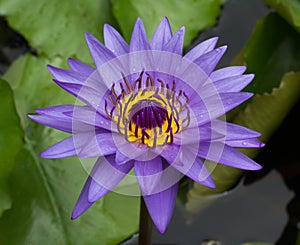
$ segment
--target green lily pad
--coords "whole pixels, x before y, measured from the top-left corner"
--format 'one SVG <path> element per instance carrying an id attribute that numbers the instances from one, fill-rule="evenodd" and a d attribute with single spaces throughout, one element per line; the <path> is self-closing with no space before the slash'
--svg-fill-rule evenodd
<path id="1" fill-rule="evenodd" d="M 13 93 L 8 83 L 0 79 L 0 139 L 0 156 L 1 154 L 0 171 L 0 217 L 3 212 L 11 207 L 11 198 L 8 192 L 7 180 L 15 163 L 17 154 L 20 150 L 23 144 L 23 138 L 24 134 L 20 126 L 20 121 L 15 108 L 14 102 Z"/>
<path id="2" fill-rule="evenodd" d="M 284 18 L 292 25 L 296 28 L 297 31 L 300 31 L 300 2 L 297 0 L 264 0 L 267 4 L 273 8 Z"/>
<path id="3" fill-rule="evenodd" d="M 258 22 L 250 39 L 247 43 L 244 49 L 233 62 L 233 64 L 243 64 L 247 65 L 247 73 L 255 73 L 255 78 L 251 84 L 245 90 L 262 94 L 266 92 L 271 92 L 274 87 L 278 87 L 284 74 L 291 71 L 298 71 L 300 68 L 300 50 L 299 46 L 300 40 L 300 35 L 285 21 L 281 17 L 274 13 L 262 19 Z"/>
<path id="4" fill-rule="evenodd" d="M 90 32 L 99 38 L 102 38 L 102 32 L 103 24 L 111 19 L 109 2 L 105 0 L 97 1 L 91 0 L 71 2 L 67 1 L 55 0 L 49 1 L 43 0 L 39 1 L 31 0 L 5 0 L 0 2 L 0 15 L 5 15 L 10 26 L 25 37 L 31 47 L 37 49 L 38 53 L 51 58 L 58 56 L 66 57 L 75 56 L 87 61 L 91 60 L 85 43 L 84 32 Z"/>
<path id="5" fill-rule="evenodd" d="M 139 205 L 139 198 L 129 197 L 111 193 L 93 205 L 84 215 L 73 221 L 70 218 L 73 207 L 88 175 L 76 157 L 63 159 L 43 159 L 38 156 L 40 152 L 66 136 L 66 134 L 43 126 L 31 121 L 27 117 L 27 113 L 33 112 L 34 108 L 67 103 L 74 103 L 75 99 L 69 95 L 51 81 L 51 77 L 46 68 L 47 63 L 54 65 L 64 66 L 61 59 L 50 60 L 41 57 L 37 58 L 29 54 L 18 59 L 4 76 L 13 89 L 15 102 L 25 136 L 25 143 L 14 159 L 14 166 L 10 173 L 7 183 L 12 202 L 11 208 L 4 213 L 0 220 L 0 244 L 116 244 L 130 236 L 138 230 Z M 12 138 L 18 134 L 12 134 Z"/>
<path id="6" fill-rule="evenodd" d="M 146 0 L 142 1 L 126 0 L 112 0 L 113 13 L 126 39 L 129 41 L 133 27 L 137 17 L 141 17 L 145 25 L 147 31 L 148 37 L 151 37 L 155 29 L 163 17 L 167 16 L 169 19 L 173 30 L 178 30 L 181 26 L 186 26 L 185 45 L 188 45 L 197 35 L 201 31 L 213 26 L 216 22 L 217 18 L 220 14 L 220 10 L 223 0 L 213 0 L 209 1 L 205 0 L 187 0 L 183 1 L 179 0 L 170 0 L 158 1 Z"/>

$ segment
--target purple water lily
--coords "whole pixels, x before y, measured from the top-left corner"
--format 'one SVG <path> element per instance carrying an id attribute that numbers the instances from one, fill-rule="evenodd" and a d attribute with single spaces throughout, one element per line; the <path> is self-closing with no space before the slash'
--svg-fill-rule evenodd
<path id="1" fill-rule="evenodd" d="M 86 33 L 86 40 L 95 64 L 95 68 L 74 59 L 68 59 L 70 70 L 47 66 L 54 78 L 54 82 L 80 100 L 80 104 L 51 106 L 46 108 L 36 109 L 36 114 L 28 115 L 32 120 L 73 135 L 52 146 L 40 155 L 45 158 L 62 158 L 76 155 L 81 158 L 98 158 L 85 184 L 72 213 L 73 220 L 83 214 L 94 202 L 108 193 L 133 169 L 143 197 L 152 219 L 158 230 L 164 233 L 170 221 L 174 207 L 180 178 L 184 175 L 199 183 L 212 188 L 216 187 L 209 173 L 214 169 L 207 170 L 205 162 L 207 160 L 246 170 L 259 170 L 261 166 L 234 148 L 248 147 L 255 148 L 262 147 L 263 143 L 258 140 L 259 133 L 241 126 L 225 122 L 222 116 L 251 97 L 251 93 L 240 91 L 250 83 L 254 76 L 251 74 L 243 75 L 247 67 L 235 66 L 214 70 L 226 50 L 226 46 L 215 48 L 218 38 L 212 38 L 199 44 L 182 57 L 184 27 L 173 35 L 167 18 L 164 18 L 155 31 L 149 43 L 142 21 L 137 18 L 129 46 L 114 28 L 108 25 L 103 26 L 105 46 L 90 34 Z"/>

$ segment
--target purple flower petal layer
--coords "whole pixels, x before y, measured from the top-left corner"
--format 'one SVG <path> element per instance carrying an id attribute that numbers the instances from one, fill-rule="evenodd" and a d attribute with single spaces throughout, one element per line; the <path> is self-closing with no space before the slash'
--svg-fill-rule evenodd
<path id="1" fill-rule="evenodd" d="M 73 71 L 84 74 L 84 75 L 89 76 L 95 71 L 95 68 L 92 67 L 82 62 L 72 58 L 69 58 L 68 61 L 69 66 Z"/>
<path id="2" fill-rule="evenodd" d="M 153 194 L 158 191 L 159 186 L 158 186 L 161 180 L 163 168 L 162 161 L 161 157 L 157 157 L 153 159 L 148 161 L 135 161 L 134 165 L 134 169 L 137 180 L 141 189 L 143 195 L 148 195 Z"/>
<path id="3" fill-rule="evenodd" d="M 231 67 L 227 67 L 216 70 L 211 73 L 210 78 L 212 81 L 216 81 L 231 77 L 241 75 L 246 71 L 246 66 L 229 66 Z"/>
<path id="4" fill-rule="evenodd" d="M 160 23 L 153 35 L 152 37 L 151 44 L 151 49 L 156 50 L 163 50 L 163 49 L 167 42 L 168 43 L 172 36 L 172 31 L 169 22 L 167 18 L 164 18 Z"/>
<path id="5" fill-rule="evenodd" d="M 166 51 L 174 53 L 180 55 L 182 54 L 183 44 L 184 40 L 184 36 L 185 28 L 183 27 L 179 29 L 165 46 L 164 51 Z"/>
<path id="6" fill-rule="evenodd" d="M 101 104 L 101 95 L 99 91 L 106 91 L 107 87 L 103 84 L 102 83 L 101 90 L 97 90 L 94 88 L 85 85 L 81 85 L 72 83 L 67 83 L 54 80 L 54 82 L 60 86 L 62 88 L 71 94 L 96 110 L 98 109 Z"/>
<path id="7" fill-rule="evenodd" d="M 210 94 L 222 93 L 233 92 L 239 92 L 243 89 L 253 80 L 254 76 L 253 74 L 248 74 L 246 75 L 242 75 L 226 78 L 219 80 L 216 81 L 207 85 L 202 88 L 204 94 L 207 96 Z"/>
<path id="8" fill-rule="evenodd" d="M 59 119 L 46 116 L 42 115 L 33 114 L 29 114 L 28 117 L 34 121 L 52 128 L 59 129 L 57 130 L 63 131 L 68 133 L 72 133 L 72 124 L 71 120 L 59 120 Z"/>
<path id="9" fill-rule="evenodd" d="M 77 201 L 72 213 L 71 219 L 75 219 L 82 215 L 93 203 L 88 201 L 88 193 L 90 185 L 92 181 L 92 178 L 89 176 L 85 184 Z"/>
<path id="10" fill-rule="evenodd" d="M 148 41 L 146 33 L 143 22 L 142 21 L 140 18 L 138 18 L 135 24 L 132 34 L 130 42 L 130 52 L 136 51 L 149 50 L 150 50 L 150 45 Z"/>
<path id="11" fill-rule="evenodd" d="M 207 98 L 202 98 L 205 100 L 199 100 L 191 101 L 189 106 L 192 112 L 195 119 L 189 127 L 194 127 L 193 123 L 197 121 L 197 127 L 221 116 L 250 98 L 254 94 L 245 92 L 238 92 L 236 93 L 221 93 L 216 96 L 211 96 Z"/>
<path id="12" fill-rule="evenodd" d="M 209 142 L 211 143 L 201 143 L 199 147 L 199 149 L 198 156 L 209 160 L 224 164 L 229 166 L 246 170 L 257 170 L 261 169 L 261 166 L 251 159 L 239 151 L 229 146 L 225 145 L 221 143 L 213 142 Z"/>
<path id="13" fill-rule="evenodd" d="M 225 141 L 228 146 L 239 148 L 259 148 L 264 147 L 265 144 L 259 140 L 255 138 L 251 138 L 253 139 L 236 140 Z"/>
<path id="14" fill-rule="evenodd" d="M 93 202 L 97 200 L 105 195 L 113 189 L 126 175 L 133 167 L 133 161 L 127 163 L 122 165 L 116 165 L 114 159 L 114 155 L 103 157 L 99 158 L 96 163 L 98 167 L 92 175 L 93 180 L 92 181 L 89 189 L 88 200 L 89 202 Z"/>
<path id="15" fill-rule="evenodd" d="M 90 52 L 96 65 L 96 67 L 100 67 L 103 64 L 115 58 L 116 57 L 114 53 L 97 40 L 95 37 L 88 33 L 85 33 L 86 39 L 86 41 L 90 50 Z"/>
<path id="16" fill-rule="evenodd" d="M 211 38 L 200 43 L 189 51 L 184 57 L 185 58 L 190 60 L 193 61 L 197 59 L 204 54 L 209 52 L 213 50 L 215 47 L 217 43 L 218 39 L 218 37 L 213 37 L 215 38 Z"/>
<path id="17" fill-rule="evenodd" d="M 75 149 L 73 137 L 69 137 L 53 145 L 49 148 L 40 154 L 41 157 L 46 158 L 62 158 L 74 156 L 76 155 L 76 149 Z"/>
<path id="18" fill-rule="evenodd" d="M 145 196 L 143 197 L 148 210 L 153 222 L 160 233 L 165 233 L 166 230 L 169 223 L 171 219 L 175 204 L 176 200 L 177 193 L 178 187 L 178 182 L 174 185 L 166 190 L 156 194 Z"/>
<path id="19" fill-rule="evenodd" d="M 161 154 L 173 168 L 177 169 L 180 172 L 197 182 L 201 184 L 211 188 L 215 188 L 214 182 L 205 166 L 199 158 L 197 157 L 198 153 L 198 145 L 194 144 L 195 145 L 189 145 L 181 147 L 174 145 L 167 147 L 163 150 Z"/>
<path id="20" fill-rule="evenodd" d="M 223 46 L 204 54 L 194 61 L 207 75 L 210 75 L 215 68 L 218 63 L 222 57 L 225 52 L 227 48 L 227 46 Z"/>
<path id="21" fill-rule="evenodd" d="M 104 38 L 105 46 L 111 50 L 111 51 L 117 55 L 120 55 L 125 54 L 129 52 L 129 46 L 120 34 L 111 26 L 107 24 L 105 24 L 104 27 Z"/>

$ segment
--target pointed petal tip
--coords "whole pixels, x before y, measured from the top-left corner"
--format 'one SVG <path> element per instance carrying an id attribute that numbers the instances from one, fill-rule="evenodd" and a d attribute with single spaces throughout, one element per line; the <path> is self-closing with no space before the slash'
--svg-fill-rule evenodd
<path id="1" fill-rule="evenodd" d="M 167 225 L 155 224 L 156 227 L 158 231 L 162 234 L 164 234 L 166 231 L 168 226 Z"/>
<path id="2" fill-rule="evenodd" d="M 79 210 L 78 211 L 76 207 L 75 207 L 72 212 L 71 216 L 71 220 L 74 220 L 80 217 L 85 211 Z"/>
<path id="3" fill-rule="evenodd" d="M 72 213 L 71 218 L 71 220 L 74 220 L 78 218 L 79 216 L 75 214 Z"/>
<path id="4" fill-rule="evenodd" d="M 36 114 L 28 113 L 27 116 L 29 119 L 33 120 L 35 119 L 33 119 Z"/>
<path id="5" fill-rule="evenodd" d="M 207 183 L 206 181 L 204 185 L 209 188 L 214 189 L 216 188 L 216 186 L 214 182 L 212 181 L 211 181 Z"/>
<path id="6" fill-rule="evenodd" d="M 249 99 L 250 98 L 255 95 L 253 94 L 255 93 L 249 92 L 243 92 L 243 93 L 245 96 L 246 97 Z"/>
<path id="7" fill-rule="evenodd" d="M 86 32 L 84 33 L 86 41 L 89 47 L 90 47 L 91 43 L 97 41 L 97 42 L 99 41 L 95 38 L 97 37 L 95 37 L 91 34 L 88 32 Z"/>
<path id="8" fill-rule="evenodd" d="M 178 32 L 180 35 L 184 35 L 185 33 L 185 26 L 182 26 L 178 31 Z"/>
<path id="9" fill-rule="evenodd" d="M 224 54 L 226 51 L 228 47 L 227 45 L 223 45 L 225 46 L 218 47 L 216 50 L 221 53 Z"/>
<path id="10" fill-rule="evenodd" d="M 104 24 L 103 28 L 103 32 L 104 34 L 108 32 L 115 31 L 116 31 L 114 27 L 106 23 L 107 24 Z"/>
<path id="11" fill-rule="evenodd" d="M 48 153 L 48 149 L 46 149 L 46 150 L 40 153 L 39 156 L 42 158 L 49 159 L 56 158 L 52 156 L 50 156 L 52 155 Z"/>
<path id="12" fill-rule="evenodd" d="M 248 170 L 261 170 L 263 167 L 260 165 L 258 164 L 256 165 L 251 169 Z"/>
<path id="13" fill-rule="evenodd" d="M 49 64 L 46 65 L 46 66 L 49 72 L 53 75 L 53 71 L 54 73 L 56 69 L 57 71 L 57 68 Z"/>

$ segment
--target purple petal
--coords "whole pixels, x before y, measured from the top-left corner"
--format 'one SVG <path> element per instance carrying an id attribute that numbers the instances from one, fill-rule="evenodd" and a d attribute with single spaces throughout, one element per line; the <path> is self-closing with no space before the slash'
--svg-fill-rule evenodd
<path id="1" fill-rule="evenodd" d="M 43 108 L 39 108 L 35 109 L 36 112 L 41 115 L 47 116 L 53 118 L 57 118 L 55 119 L 70 121 L 71 117 L 65 114 L 67 112 L 73 112 L 75 106 L 74 105 L 70 105 L 66 104 L 64 105 L 52 106 Z"/>
<path id="2" fill-rule="evenodd" d="M 200 144 L 198 153 L 199 157 L 220 163 L 225 165 L 246 170 L 257 170 L 261 169 L 261 166 L 251 159 L 242 153 L 229 146 L 225 145 L 221 143 L 213 142 L 209 142 L 211 143 L 202 143 Z"/>
<path id="3" fill-rule="evenodd" d="M 147 37 L 143 22 L 142 21 L 140 18 L 138 18 L 135 24 L 132 34 L 130 42 L 130 52 L 137 51 L 145 50 L 149 50 L 150 48 L 150 46 Z"/>
<path id="4" fill-rule="evenodd" d="M 80 84 L 80 85 L 84 84 L 87 79 L 88 79 L 88 75 L 82 74 L 84 73 L 79 73 L 75 71 L 71 70 L 67 70 L 51 66 L 52 65 L 49 65 L 47 66 L 49 71 L 55 79 L 61 82 L 69 83 Z"/>
<path id="5" fill-rule="evenodd" d="M 198 144 L 192 144 L 194 145 L 183 146 L 181 147 L 174 145 L 167 147 L 163 150 L 162 155 L 168 162 L 171 166 L 183 174 L 187 176 L 197 182 L 201 184 L 211 188 L 215 188 L 215 184 L 208 171 L 202 162 L 198 157 Z"/>
<path id="6" fill-rule="evenodd" d="M 210 76 L 210 78 L 212 81 L 216 81 L 231 77 L 241 75 L 246 71 L 246 66 L 230 66 L 232 67 L 228 67 L 222 68 L 212 72 Z"/>
<path id="7" fill-rule="evenodd" d="M 192 124 L 196 121 L 198 126 L 206 123 L 226 113 L 232 109 L 239 105 L 254 95 L 252 93 L 242 92 L 237 92 L 235 93 L 221 93 L 217 95 L 208 97 L 209 98 L 204 98 L 204 101 L 200 100 L 195 100 L 190 102 L 189 106 L 191 111 L 192 111 L 193 115 L 197 120 L 194 120 L 191 122 L 190 127 L 197 126 Z"/>
<path id="8" fill-rule="evenodd" d="M 74 125 L 74 129 L 75 128 L 79 128 L 81 125 L 81 123 L 105 129 L 109 131 L 112 131 L 117 132 L 117 130 L 111 120 L 107 118 L 105 111 L 104 106 L 98 108 L 97 111 L 89 107 L 85 106 L 73 106 L 73 110 L 66 111 L 63 113 L 67 116 L 72 117 Z M 77 123 L 78 123 L 78 127 L 77 127 Z"/>
<path id="9" fill-rule="evenodd" d="M 118 149 L 116 152 L 115 161 L 117 165 L 121 165 L 126 163 L 132 159 L 128 157 L 123 154 Z"/>
<path id="10" fill-rule="evenodd" d="M 195 160 L 194 164 L 191 167 L 188 172 L 185 173 L 185 175 L 197 182 L 201 184 L 210 188 L 214 188 L 216 187 L 212 178 L 209 172 L 201 160 L 197 157 Z M 180 171 L 180 170 L 178 167 L 177 169 Z"/>
<path id="11" fill-rule="evenodd" d="M 98 134 L 93 131 L 89 131 L 87 132 L 74 134 L 72 137 L 69 137 L 57 143 L 41 153 L 41 157 L 46 158 L 63 158 L 77 155 L 82 158 L 86 158 L 97 157 L 107 155 L 114 154 L 117 150 L 112 137 L 111 133 L 98 133 Z"/>
<path id="12" fill-rule="evenodd" d="M 235 124 L 226 122 L 219 120 L 214 120 L 212 125 L 214 130 L 224 135 L 225 135 L 226 140 L 230 141 L 233 140 L 238 140 L 252 138 L 256 138 L 262 135 L 260 133 L 245 127 Z"/>
<path id="13" fill-rule="evenodd" d="M 200 142 L 201 141 L 207 141 L 216 140 L 220 138 L 224 138 L 224 135 L 213 130 L 212 129 L 210 125 L 204 124 L 206 125 L 202 125 L 199 127 L 189 127 L 174 135 L 174 144 L 178 145 L 182 145 L 195 144 Z"/>
<path id="14" fill-rule="evenodd" d="M 156 227 L 160 233 L 164 233 L 166 230 L 169 223 L 171 219 L 175 204 L 176 200 L 177 192 L 178 188 L 178 184 L 177 183 L 174 185 L 166 190 L 156 194 L 145 196 L 143 197 L 148 210 L 151 217 Z"/>
<path id="15" fill-rule="evenodd" d="M 95 37 L 88 33 L 85 33 L 87 43 L 90 50 L 90 52 L 96 65 L 96 67 L 100 67 L 103 64 L 115 58 L 116 57 L 115 54 L 106 47 L 95 38 Z"/>
<path id="16" fill-rule="evenodd" d="M 160 23 L 157 28 L 152 37 L 151 44 L 151 49 L 156 50 L 163 50 L 163 48 L 167 42 L 171 39 L 172 35 L 172 31 L 169 23 L 168 18 L 165 17 Z"/>
<path id="17" fill-rule="evenodd" d="M 159 188 L 159 185 L 161 181 L 161 176 L 162 176 L 161 172 L 163 171 L 162 161 L 161 157 L 157 157 L 148 161 L 135 161 L 134 168 L 135 174 L 140 187 L 143 195 L 150 195 L 156 193 Z"/>
<path id="18" fill-rule="evenodd" d="M 88 86 L 83 86 L 78 84 L 59 82 L 61 81 L 54 80 L 55 83 L 68 92 L 88 105 L 89 105 L 96 110 L 100 107 L 101 97 L 101 93 L 93 88 Z M 102 90 L 106 91 L 106 87 L 103 83 Z"/>
<path id="19" fill-rule="evenodd" d="M 89 190 L 92 179 L 90 176 L 89 176 L 82 190 L 74 208 L 72 214 L 71 219 L 75 219 L 82 215 L 93 203 L 88 201 L 88 190 Z"/>
<path id="20" fill-rule="evenodd" d="M 220 60 L 225 52 L 227 48 L 227 46 L 223 46 L 206 53 L 195 60 L 193 61 L 208 75 L 210 75 L 212 71 L 213 71 Z"/>
<path id="21" fill-rule="evenodd" d="M 213 141 L 224 142 L 246 140 L 252 138 L 256 138 L 262 135 L 255 131 L 239 125 L 226 122 L 219 120 L 212 120 L 198 127 L 188 128 L 183 130 L 174 136 L 174 144 L 179 145 L 195 144 L 198 142 Z"/>
<path id="22" fill-rule="evenodd" d="M 41 157 L 46 158 L 62 158 L 74 156 L 76 155 L 76 151 L 75 149 L 73 137 L 69 137 L 57 143 L 46 150 L 40 154 Z"/>
<path id="23" fill-rule="evenodd" d="M 254 76 L 253 74 L 250 74 L 246 75 L 242 75 L 231 77 L 216 81 L 212 83 L 206 84 L 202 89 L 202 93 L 207 95 L 211 94 L 215 94 L 217 92 L 221 93 L 232 92 L 238 92 L 245 88 L 249 83 L 253 80 Z"/>
<path id="24" fill-rule="evenodd" d="M 42 115 L 33 114 L 29 114 L 28 117 L 38 123 L 43 124 L 49 127 L 57 129 L 68 133 L 72 133 L 72 123 L 71 119 L 69 120 L 59 120 L 56 118 L 54 118 Z"/>
<path id="25" fill-rule="evenodd" d="M 105 24 L 104 27 L 104 36 L 105 46 L 107 47 L 114 53 L 118 56 L 119 55 L 125 54 L 129 52 L 129 46 L 120 34 L 111 26 L 107 24 Z"/>
<path id="26" fill-rule="evenodd" d="M 204 54 L 213 50 L 215 47 L 218 41 L 218 37 L 214 37 L 200 43 L 189 51 L 189 52 L 183 57 L 192 61 L 194 61 L 195 60 Z"/>
<path id="27" fill-rule="evenodd" d="M 131 159 L 145 161 L 153 158 L 153 154 L 149 149 L 149 147 L 145 145 L 141 145 L 140 143 L 134 142 L 128 143 L 128 142 L 124 136 L 125 135 L 118 134 L 114 134 L 113 137 L 115 143 L 118 150 L 117 151 L 115 161 L 117 165 L 121 165 L 127 162 Z"/>
<path id="28" fill-rule="evenodd" d="M 76 60 L 72 58 L 69 58 L 68 61 L 69 66 L 72 70 L 76 72 L 81 73 L 87 76 L 91 75 L 95 70 L 93 67 L 86 64 L 80 61 Z"/>
<path id="29" fill-rule="evenodd" d="M 181 55 L 182 53 L 184 38 L 185 28 L 183 27 L 179 29 L 165 46 L 164 51 L 166 51 L 171 52 L 176 54 Z"/>
<path id="30" fill-rule="evenodd" d="M 73 131 L 82 131 L 93 128 L 86 126 L 88 125 L 105 129 L 111 131 L 116 131 L 111 122 L 107 117 L 98 113 L 100 112 L 105 114 L 104 105 L 102 111 L 100 107 L 97 111 L 91 108 L 86 106 L 68 105 L 60 105 L 58 106 L 52 106 L 44 108 L 39 108 L 35 110 L 38 114 L 62 121 L 66 121 L 73 124 Z"/>
<path id="31" fill-rule="evenodd" d="M 259 148 L 264 147 L 265 144 L 259 140 L 254 138 L 251 139 L 237 140 L 226 141 L 226 144 L 229 146 L 237 148 Z"/>
<path id="32" fill-rule="evenodd" d="M 117 148 L 115 144 L 111 133 L 104 133 L 96 134 L 92 132 L 92 135 L 84 137 L 86 138 L 81 140 L 79 140 L 83 137 L 79 138 L 75 138 L 76 142 L 79 144 L 84 141 L 85 143 L 77 150 L 78 152 L 78 156 L 82 158 L 86 158 L 97 157 L 113 154 L 115 154 L 117 150 Z"/>
<path id="33" fill-rule="evenodd" d="M 89 190 L 88 199 L 91 203 L 95 201 L 102 197 L 113 189 L 126 175 L 133 167 L 133 161 L 127 163 L 123 165 L 116 165 L 114 161 L 114 155 L 111 155 L 104 158 L 104 157 L 99 158 L 96 163 L 98 167 L 95 172 L 92 176 L 93 180 L 92 181 Z"/>

